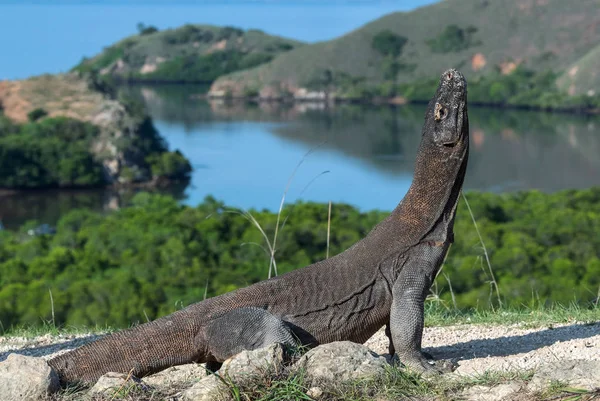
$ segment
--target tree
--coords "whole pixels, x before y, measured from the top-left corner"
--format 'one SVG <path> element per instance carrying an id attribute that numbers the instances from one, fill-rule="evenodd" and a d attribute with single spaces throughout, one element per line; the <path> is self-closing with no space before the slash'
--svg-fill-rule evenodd
<path id="1" fill-rule="evenodd" d="M 139 35 L 149 35 L 159 31 L 156 27 L 150 25 L 148 26 L 141 22 L 140 22 L 136 25 Z"/>
<path id="2" fill-rule="evenodd" d="M 385 56 L 389 56 L 396 57 L 400 56 L 404 47 L 408 40 L 407 38 L 396 34 L 389 30 L 383 30 L 378 33 L 373 37 L 371 45 L 373 49 L 377 50 L 380 53 Z"/>
<path id="3" fill-rule="evenodd" d="M 29 121 L 34 122 L 48 115 L 48 114 L 44 109 L 40 108 L 36 108 L 27 114 Z"/>

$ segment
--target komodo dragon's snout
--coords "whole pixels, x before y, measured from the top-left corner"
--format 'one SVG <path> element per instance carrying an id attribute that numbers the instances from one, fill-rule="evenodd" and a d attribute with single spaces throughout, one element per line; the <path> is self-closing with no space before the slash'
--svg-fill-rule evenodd
<path id="1" fill-rule="evenodd" d="M 193 362 L 206 362 L 209 368 L 218 369 L 221 362 L 243 349 L 254 349 L 276 342 L 301 344 L 311 347 L 328 342 L 347 340 L 363 343 L 385 324 L 390 343 L 390 352 L 397 355 L 401 362 L 418 372 L 438 372 L 446 370 L 448 365 L 431 362 L 421 350 L 424 315 L 424 300 L 453 239 L 453 228 L 457 205 L 467 165 L 469 136 L 467 109 L 467 84 L 462 74 L 455 70 L 448 70 L 442 74 L 439 85 L 427 108 L 420 146 L 417 154 L 413 181 L 406 195 L 388 217 L 380 223 L 364 238 L 340 254 L 295 271 L 191 305 L 172 314 L 142 325 L 110 335 L 52 359 L 48 362 L 58 374 L 63 384 L 77 381 L 92 382 L 108 371 L 128 373 L 141 377 L 176 365 Z"/>

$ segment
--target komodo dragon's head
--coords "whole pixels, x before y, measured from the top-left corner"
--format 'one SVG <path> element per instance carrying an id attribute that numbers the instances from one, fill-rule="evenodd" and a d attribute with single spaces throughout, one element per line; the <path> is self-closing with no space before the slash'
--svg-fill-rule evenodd
<path id="1" fill-rule="evenodd" d="M 407 194 L 396 210 L 396 214 L 404 224 L 405 236 L 415 241 L 419 241 L 425 233 L 429 232 L 440 218 L 447 222 L 446 227 L 451 230 L 454 214 L 466 171 L 469 145 L 469 129 L 467 109 L 467 84 L 463 74 L 453 69 L 444 72 L 441 76 L 439 85 L 427 108 L 420 146 L 416 159 L 413 182 Z"/>
<path id="2" fill-rule="evenodd" d="M 424 140 L 431 139 L 429 144 L 441 149 L 449 155 L 453 154 L 458 155 L 463 154 L 468 144 L 467 90 L 467 84 L 463 74 L 453 69 L 444 72 L 441 77 L 440 82 L 435 95 L 429 103 L 425 119 L 425 123 L 423 129 Z"/>

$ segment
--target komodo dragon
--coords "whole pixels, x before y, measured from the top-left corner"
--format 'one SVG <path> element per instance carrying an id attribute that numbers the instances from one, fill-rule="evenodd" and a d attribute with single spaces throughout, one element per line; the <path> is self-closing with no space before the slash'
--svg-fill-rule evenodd
<path id="1" fill-rule="evenodd" d="M 466 82 L 462 74 L 454 69 L 443 73 L 435 95 L 428 105 L 412 184 L 405 197 L 385 220 L 376 226 L 366 237 L 336 256 L 265 281 L 196 303 L 162 318 L 105 337 L 51 359 L 48 363 L 58 374 L 63 384 L 75 382 L 93 382 L 108 371 L 128 373 L 142 377 L 178 364 L 207 362 L 209 369 L 218 369 L 221 362 L 245 349 L 256 349 L 274 342 L 310 346 L 344 340 L 363 343 L 385 324 L 390 342 L 390 353 L 396 353 L 402 363 L 419 372 L 437 373 L 448 369 L 449 365 L 429 360 L 421 351 L 424 316 L 424 300 L 453 239 L 453 227 L 457 205 L 467 165 L 469 144 Z"/>

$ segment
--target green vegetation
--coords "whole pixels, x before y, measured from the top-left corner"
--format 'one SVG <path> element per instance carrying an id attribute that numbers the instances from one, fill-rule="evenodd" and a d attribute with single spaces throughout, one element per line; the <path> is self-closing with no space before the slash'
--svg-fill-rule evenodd
<path id="1" fill-rule="evenodd" d="M 301 46 L 300 42 L 272 36 L 256 30 L 245 31 L 234 27 L 221 27 L 187 24 L 179 28 L 160 31 L 156 28 L 139 23 L 137 27 L 139 34 L 124 39 L 106 48 L 99 54 L 91 58 L 82 60 L 73 70 L 84 73 L 93 72 L 109 76 L 118 81 L 188 83 L 186 82 L 204 83 L 211 82 L 219 76 L 242 69 L 250 68 L 270 61 L 279 54 Z"/>
<path id="2" fill-rule="evenodd" d="M 137 24 L 137 27 L 139 35 L 149 35 L 158 32 L 158 30 L 156 27 L 152 26 L 146 26 L 143 22 L 142 24 L 141 22 Z"/>
<path id="3" fill-rule="evenodd" d="M 509 74 L 503 74 L 499 71 L 493 74 L 478 77 L 469 81 L 469 103 L 475 105 L 526 108 L 546 110 L 565 110 L 589 112 L 595 112 L 600 106 L 600 94 L 571 96 L 557 87 L 556 82 L 558 75 L 550 71 L 538 73 L 520 66 Z M 326 70 L 317 72 L 315 78 L 305 84 L 311 89 L 320 90 L 335 91 L 337 100 L 355 100 L 368 101 L 374 98 L 390 98 L 396 96 L 401 96 L 411 102 L 428 102 L 438 86 L 438 78 L 418 80 L 408 83 L 401 83 L 397 84 L 393 82 L 395 76 L 406 68 L 413 68 L 388 58 L 382 64 L 382 68 L 386 69 L 388 81 L 378 84 L 369 84 L 365 77 L 354 77 L 339 71 Z"/>
<path id="4" fill-rule="evenodd" d="M 98 129 L 91 124 L 63 117 L 45 119 L 39 122 L 33 122 L 21 125 L 14 125 L 4 117 L 0 117 L 2 121 L 0 125 L 0 187 L 10 188 L 80 187 L 99 186 L 104 182 L 102 165 L 94 159 L 89 149 L 92 140 L 98 133 Z M 33 115 L 39 108 L 30 113 L 30 120 L 38 120 Z"/>
<path id="5" fill-rule="evenodd" d="M 194 208 L 182 206 L 170 197 L 142 193 L 133 198 L 131 206 L 105 216 L 82 210 L 73 211 L 59 221 L 56 235 L 27 236 L 22 233 L 0 232 L 0 321 L 5 329 L 21 324 L 36 325 L 49 318 L 54 307 L 56 325 L 106 325 L 125 327 L 133 322 L 161 316 L 208 296 L 215 296 L 266 278 L 269 264 L 265 239 L 246 213 L 228 208 L 211 198 Z M 505 306 L 539 308 L 547 305 L 576 303 L 583 310 L 593 305 L 600 288 L 600 188 L 547 195 L 534 191 L 511 195 L 467 194 L 481 233 L 500 292 L 500 298 Z M 490 267 L 486 264 L 480 241 L 465 205 L 462 201 L 455 228 L 456 240 L 433 290 L 437 307 L 482 310 L 498 304 L 491 288 Z M 326 258 L 327 204 L 299 203 L 285 207 L 282 216 L 290 216 L 278 234 L 276 260 L 279 274 Z M 375 211 L 361 213 L 351 206 L 340 204 L 333 207 L 329 255 L 339 253 L 367 234 L 388 213 Z M 273 235 L 278 216 L 267 211 L 250 211 L 270 239 Z M 48 290 L 54 295 L 51 305 Z"/>
<path id="6" fill-rule="evenodd" d="M 522 67 L 518 67 L 512 73 L 505 75 L 498 72 L 492 75 L 482 76 L 469 82 L 469 103 L 474 104 L 544 109 L 591 110 L 600 107 L 600 95 L 590 96 L 586 95 L 570 96 L 559 89 L 556 85 L 557 74 L 549 71 L 540 74 Z M 429 101 L 437 86 L 437 79 L 417 81 L 409 84 L 398 85 L 397 92 L 411 101 Z"/>
<path id="7" fill-rule="evenodd" d="M 177 150 L 173 152 L 165 152 L 152 154 L 146 158 L 146 162 L 150 165 L 152 176 L 158 178 L 177 179 L 190 173 L 191 173 L 191 166 L 188 160 Z"/>
<path id="8" fill-rule="evenodd" d="M 443 1 L 408 12 L 391 13 L 336 39 L 303 46 L 280 55 L 266 64 L 236 72 L 219 78 L 211 87 L 216 92 L 230 88 L 234 82 L 236 94 L 243 94 L 245 86 L 261 90 L 266 87 L 275 88 L 280 84 L 292 83 L 311 89 L 315 88 L 315 78 L 328 69 L 332 76 L 345 76 L 361 82 L 356 85 L 338 85 L 327 80 L 318 90 L 326 90 L 336 98 L 368 101 L 372 98 L 404 95 L 398 88 L 399 84 L 417 86 L 424 80 L 438 77 L 444 69 L 452 67 L 459 69 L 466 75 L 470 84 L 480 78 L 489 82 L 506 80 L 496 71 L 501 68 L 506 72 L 512 60 L 534 75 L 529 78 L 528 86 L 539 86 L 538 77 L 544 80 L 552 78 L 555 82 L 544 82 L 544 91 L 538 94 L 525 86 L 526 95 L 518 96 L 524 85 L 517 89 L 498 85 L 491 91 L 493 100 L 489 99 L 490 90 L 481 101 L 485 103 L 547 108 L 587 109 L 588 99 L 569 95 L 595 95 L 598 91 L 597 63 L 600 53 L 600 31 L 592 33 L 593 40 L 586 39 L 589 34 L 585 27 L 593 24 L 597 5 L 588 0 L 579 2 L 573 6 L 559 0 L 549 0 L 534 13 L 521 10 L 518 4 L 486 1 L 480 2 L 459 0 L 450 2 Z M 560 48 L 550 45 L 558 41 L 566 46 Z M 560 36 L 555 27 L 561 25 Z"/>
<path id="9" fill-rule="evenodd" d="M 28 119 L 30 122 L 34 122 L 48 115 L 48 113 L 43 109 L 41 108 L 37 108 L 28 113 Z"/>
<path id="10" fill-rule="evenodd" d="M 385 56 L 390 56 L 395 57 L 400 56 L 405 45 L 408 40 L 407 38 L 396 34 L 389 30 L 383 30 L 374 36 L 372 40 L 372 47 L 380 53 Z"/>
<path id="11" fill-rule="evenodd" d="M 474 40 L 474 35 L 478 30 L 475 26 L 471 25 L 463 29 L 453 24 L 447 26 L 437 37 L 430 39 L 426 41 L 432 52 L 437 53 L 441 53 L 458 52 L 474 46 L 481 45 L 481 40 Z"/>
<path id="12" fill-rule="evenodd" d="M 175 58 L 160 64 L 154 72 L 146 74 L 142 78 L 136 75 L 137 79 L 141 79 L 145 81 L 185 83 L 211 82 L 220 76 L 237 70 L 249 68 L 268 62 L 273 58 L 273 54 L 263 53 L 244 53 L 237 50 L 225 50 L 203 55 L 188 55 Z"/>
<path id="13" fill-rule="evenodd" d="M 106 185 L 101 156 L 91 152 L 93 141 L 99 138 L 100 128 L 90 123 L 64 117 L 59 117 L 40 119 L 46 111 L 37 109 L 30 113 L 31 122 L 17 125 L 0 113 L 0 188 L 30 189 L 35 188 L 65 188 L 97 187 Z M 169 181 L 186 179 L 191 171 L 191 163 L 178 151 L 170 152 L 149 117 L 142 117 L 141 122 L 135 125 L 135 131 L 132 135 L 118 139 L 114 144 L 120 149 L 125 149 L 132 155 L 132 159 L 141 159 L 136 167 L 148 170 L 153 179 L 165 179 Z M 139 103 L 124 98 L 120 101 L 130 113 L 142 116 Z M 122 178 L 130 182 L 139 180 L 139 174 L 130 169 L 130 175 L 126 166 L 122 173 Z"/>

